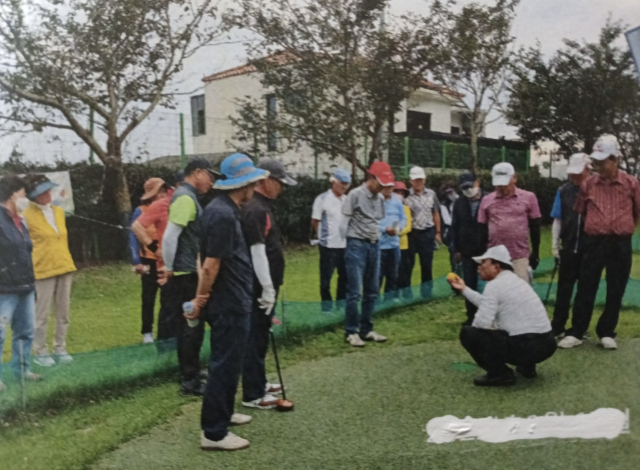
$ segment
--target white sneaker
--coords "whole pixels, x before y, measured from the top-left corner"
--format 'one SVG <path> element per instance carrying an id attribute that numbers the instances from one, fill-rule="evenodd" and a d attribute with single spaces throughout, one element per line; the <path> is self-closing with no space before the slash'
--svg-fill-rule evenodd
<path id="1" fill-rule="evenodd" d="M 154 342 L 153 334 L 151 333 L 145 333 L 143 336 L 143 344 L 149 344 Z"/>
<path id="2" fill-rule="evenodd" d="M 375 332 L 376 331 L 371 331 L 365 336 L 364 340 L 367 341 L 371 341 L 381 343 L 387 341 L 387 337 L 386 337 Z"/>
<path id="3" fill-rule="evenodd" d="M 56 353 L 55 356 L 59 363 L 69 363 L 73 362 L 73 359 L 71 355 L 70 355 L 65 351 L 61 351 L 60 353 Z"/>
<path id="4" fill-rule="evenodd" d="M 566 336 L 558 343 L 558 347 L 564 349 L 568 349 L 582 344 L 582 340 L 572 336 Z"/>
<path id="5" fill-rule="evenodd" d="M 604 349 L 610 349 L 614 350 L 617 349 L 617 344 L 614 338 L 608 337 L 602 337 L 600 341 L 601 344 Z"/>
<path id="6" fill-rule="evenodd" d="M 230 432 L 225 437 L 225 438 L 219 441 L 212 441 L 206 438 L 203 431 L 201 437 L 201 449 L 207 451 L 234 451 L 248 448 L 250 444 L 249 441 Z"/>
<path id="7" fill-rule="evenodd" d="M 265 393 L 269 394 L 273 394 L 277 395 L 282 393 L 282 387 L 279 383 L 275 384 L 267 382 L 265 388 Z"/>
<path id="8" fill-rule="evenodd" d="M 50 367 L 55 365 L 55 361 L 54 360 L 51 356 L 47 355 L 43 355 L 41 356 L 35 356 L 33 360 L 38 365 L 42 367 Z"/>
<path id="9" fill-rule="evenodd" d="M 266 410 L 272 409 L 276 407 L 278 399 L 270 394 L 266 394 L 264 397 L 248 402 L 243 401 L 242 403 L 244 407 L 256 408 Z"/>
<path id="10" fill-rule="evenodd" d="M 247 415 L 236 413 L 234 413 L 231 418 L 230 423 L 231 425 L 238 426 L 250 423 L 252 421 L 252 417 Z"/>
<path id="11" fill-rule="evenodd" d="M 2 392 L 6 390 L 6 387 L 2 381 L 0 381 L 0 392 Z"/>
<path id="12" fill-rule="evenodd" d="M 348 342 L 351 346 L 356 347 L 364 347 L 365 345 L 364 341 L 362 340 L 358 334 L 351 334 L 346 337 L 346 342 Z"/>

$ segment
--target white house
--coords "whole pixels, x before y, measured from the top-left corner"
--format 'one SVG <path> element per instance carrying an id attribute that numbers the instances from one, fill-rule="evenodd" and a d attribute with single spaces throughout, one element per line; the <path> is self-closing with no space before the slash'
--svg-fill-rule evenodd
<path id="1" fill-rule="evenodd" d="M 191 97 L 191 106 L 194 154 L 222 155 L 233 151 L 234 129 L 229 118 L 238 116 L 237 100 L 246 97 L 266 100 L 270 109 L 277 109 L 276 98 L 261 86 L 259 73 L 253 65 L 247 64 L 205 77 L 204 94 Z M 402 106 L 402 111 L 397 114 L 393 133 L 408 133 L 433 132 L 457 135 L 465 134 L 465 116 L 461 109 L 454 104 L 455 92 L 425 80 L 422 87 L 413 94 Z M 337 167 L 350 169 L 351 165 L 345 161 L 333 160 L 325 156 L 319 156 L 317 163 L 313 151 L 306 145 L 297 150 L 274 155 L 287 166 L 288 170 L 294 174 L 321 175 Z"/>

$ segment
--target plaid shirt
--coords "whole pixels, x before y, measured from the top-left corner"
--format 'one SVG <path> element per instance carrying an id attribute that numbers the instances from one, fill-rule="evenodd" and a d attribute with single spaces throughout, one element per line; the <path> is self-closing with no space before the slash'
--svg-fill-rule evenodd
<path id="1" fill-rule="evenodd" d="M 590 236 L 605 236 L 609 235 L 622 236 L 630 236 L 634 233 L 636 224 L 640 217 L 640 184 L 638 180 L 619 169 L 616 179 L 610 182 L 605 181 L 598 175 L 594 175 L 583 182 L 580 193 L 576 202 L 575 211 L 585 217 L 585 233 Z"/>
<path id="2" fill-rule="evenodd" d="M 421 194 L 416 194 L 411 189 L 411 194 L 406 198 L 405 205 L 411 209 L 412 215 L 412 230 L 425 230 L 434 226 L 433 214 L 440 211 L 440 205 L 435 192 L 433 190 L 425 188 Z"/>

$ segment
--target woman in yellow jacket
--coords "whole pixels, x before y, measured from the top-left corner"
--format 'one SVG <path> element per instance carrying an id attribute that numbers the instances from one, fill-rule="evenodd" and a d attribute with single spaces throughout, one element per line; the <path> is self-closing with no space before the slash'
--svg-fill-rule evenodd
<path id="1" fill-rule="evenodd" d="M 23 215 L 26 221 L 33 244 L 32 255 L 35 275 L 36 299 L 36 325 L 33 346 L 35 356 L 34 361 L 41 366 L 48 367 L 55 365 L 55 359 L 50 355 L 47 342 L 49 316 L 52 304 L 55 304 L 56 324 L 53 347 L 54 357 L 61 363 L 71 362 L 72 358 L 66 351 L 66 340 L 69 323 L 69 315 L 72 274 L 76 269 L 68 247 L 68 238 L 64 210 L 51 204 L 52 199 L 51 190 L 57 185 L 42 175 L 29 175 L 26 179 L 29 186 L 27 196 L 30 202 Z"/>
<path id="2" fill-rule="evenodd" d="M 409 247 L 408 235 L 412 229 L 412 217 L 410 208 L 404 205 L 404 210 L 407 220 L 407 224 L 400 234 L 400 241 L 401 257 L 398 278 L 398 288 L 403 297 L 410 298 L 411 282 L 411 274 L 412 270 L 410 254 L 408 249 Z M 403 202 L 408 193 L 406 186 L 403 182 L 396 181 L 394 187 L 394 195 Z"/>

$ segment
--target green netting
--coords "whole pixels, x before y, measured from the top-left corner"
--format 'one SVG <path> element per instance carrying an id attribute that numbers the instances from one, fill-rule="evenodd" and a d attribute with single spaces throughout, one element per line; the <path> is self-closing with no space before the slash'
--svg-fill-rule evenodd
<path id="1" fill-rule="evenodd" d="M 176 378 L 177 364 L 174 342 L 168 341 L 92 352 L 75 354 L 72 364 L 61 364 L 54 368 L 38 369 L 45 381 L 37 383 L 22 383 L 13 377 L 9 364 L 4 364 L 2 378 L 8 389 L 0 394 L 0 419 L 17 411 L 27 410 L 39 412 L 65 405 L 71 396 L 95 396 L 107 391 L 140 384 L 162 376 Z M 275 335 L 282 337 L 294 336 L 306 332 L 315 332 L 340 325 L 344 322 L 344 309 L 339 309 L 329 313 L 322 313 L 321 302 L 292 302 L 281 299 L 276 311 L 283 324 L 274 328 Z M 399 294 L 396 300 L 378 303 L 376 313 L 419 303 L 425 303 L 424 308 L 429 308 L 428 302 L 451 297 L 452 291 L 445 278 L 435 279 L 429 287 L 430 294 L 427 298 L 421 297 L 425 286 L 416 285 L 407 291 Z M 550 258 L 542 260 L 536 272 L 535 291 L 544 299 L 548 292 L 550 275 L 554 267 L 554 260 Z M 640 307 L 640 280 L 631 279 L 622 304 L 627 307 Z M 603 280 L 598 293 L 596 305 L 603 305 L 606 299 L 606 286 Z M 207 333 L 202 351 L 203 362 L 208 358 L 210 351 Z M 550 302 L 555 302 L 556 287 L 554 283 L 551 287 Z M 640 250 L 640 237 L 636 236 L 633 241 L 635 251 Z"/>

